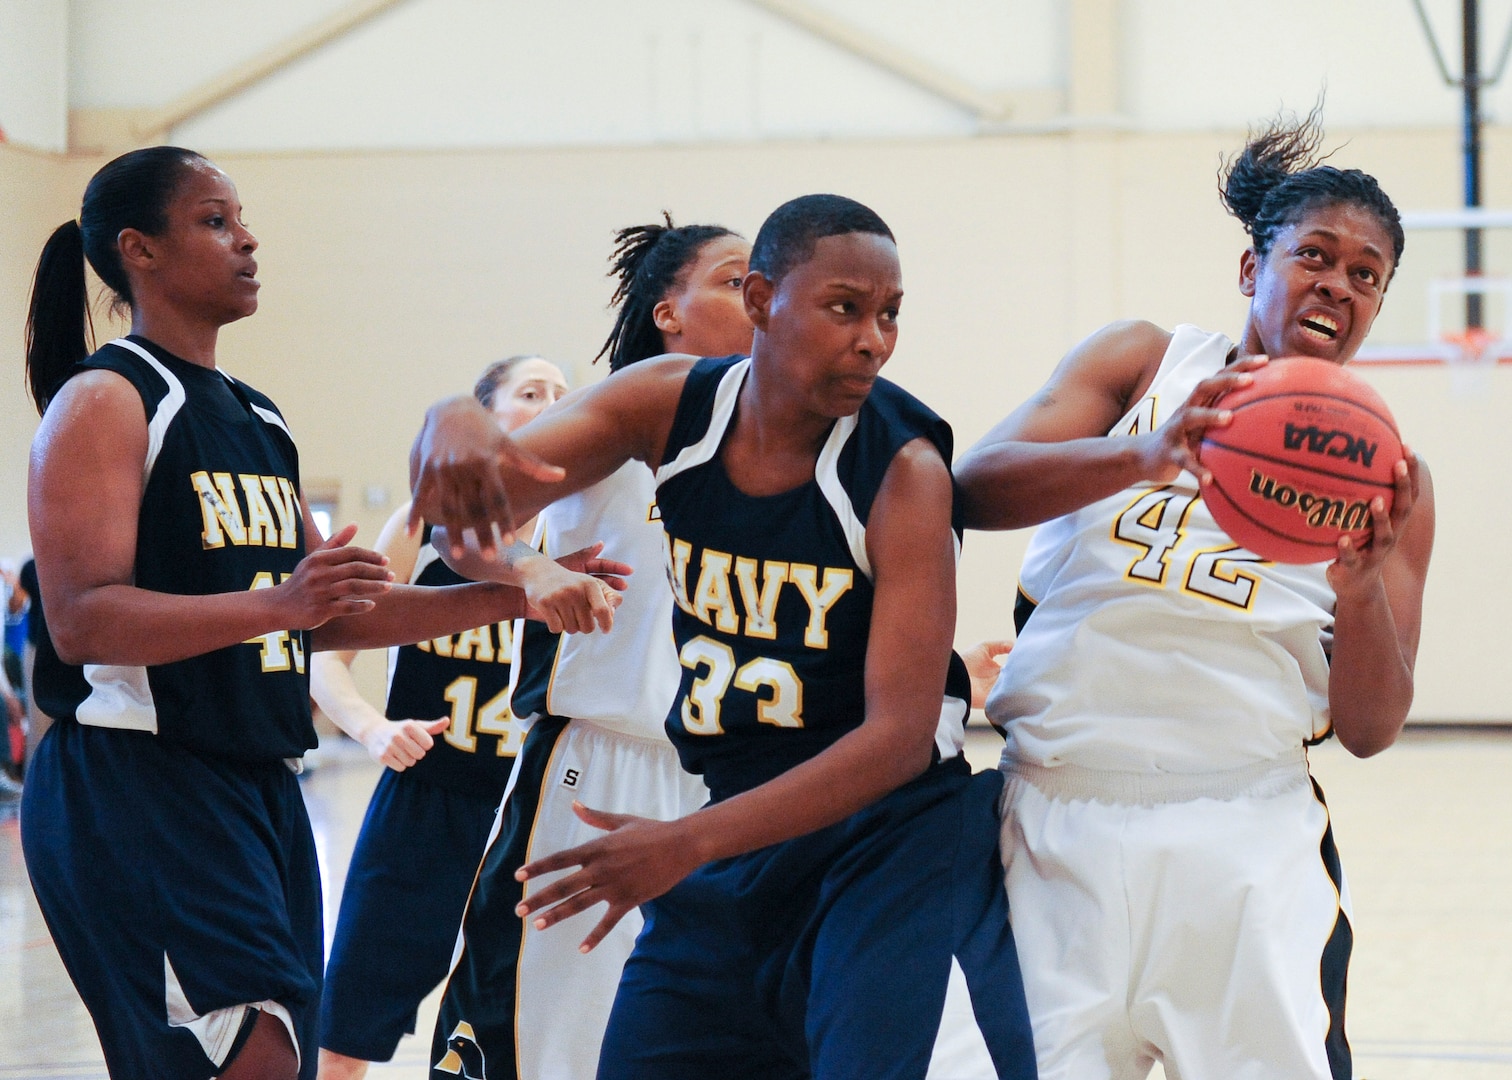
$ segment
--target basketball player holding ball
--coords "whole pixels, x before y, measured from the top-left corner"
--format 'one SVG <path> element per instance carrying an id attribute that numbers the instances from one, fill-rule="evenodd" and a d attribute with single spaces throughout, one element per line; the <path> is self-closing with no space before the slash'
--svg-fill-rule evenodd
<path id="1" fill-rule="evenodd" d="M 1252 382 L 1266 355 L 1350 361 L 1368 333 L 1404 246 L 1397 210 L 1369 174 L 1316 165 L 1317 112 L 1300 122 L 1280 120 L 1248 143 L 1224 171 L 1221 196 L 1252 238 L 1240 261 L 1240 290 L 1252 303 L 1238 341 L 1186 325 L 1169 332 L 1142 321 L 1108 325 L 1071 350 L 1038 394 L 1008 416 L 957 463 L 967 527 L 996 530 L 1042 524 L 1025 558 L 1014 616 L 1020 636 L 987 703 L 987 715 L 1007 732 L 1002 852 L 1042 1079 L 1143 1078 L 1157 1059 L 1175 1076 L 1351 1078 L 1343 1011 L 1351 936 L 1348 897 L 1321 792 L 1308 773 L 1305 748 L 1332 734 L 1356 756 L 1375 754 L 1395 741 L 1408 714 L 1435 516 L 1428 472 L 1408 449 L 1394 465 L 1391 507 L 1376 499 L 1366 543 L 1342 537 L 1329 564 L 1267 563 L 1219 530 L 1202 498 L 1211 478 L 1195 456 L 1201 438 L 1231 422 L 1219 398 Z"/>

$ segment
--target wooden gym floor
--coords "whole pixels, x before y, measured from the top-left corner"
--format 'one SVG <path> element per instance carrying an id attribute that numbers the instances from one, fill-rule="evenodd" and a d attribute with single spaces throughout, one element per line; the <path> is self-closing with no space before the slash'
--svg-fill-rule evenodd
<path id="1" fill-rule="evenodd" d="M 1349 1030 L 1358 1076 L 1367 1080 L 1488 1080 L 1512 1077 L 1512 730 L 1458 729 L 1411 729 L 1393 749 L 1372 761 L 1357 761 L 1333 743 L 1313 750 L 1313 771 L 1327 795 L 1354 902 L 1355 949 L 1349 984 Z M 14 803 L 0 803 L 0 1080 L 95 1080 L 106 1077 L 93 1029 L 58 960 L 28 885 L 21 856 Z M 346 864 L 378 768 L 352 743 L 328 745 L 305 786 L 326 879 L 327 931 L 333 926 Z M 422 1077 L 436 1003 L 434 995 L 422 1006 L 418 1037 L 404 1040 L 394 1062 L 371 1070 L 374 1079 Z M 995 760 L 996 735 L 973 728 L 971 752 L 980 768 Z"/>

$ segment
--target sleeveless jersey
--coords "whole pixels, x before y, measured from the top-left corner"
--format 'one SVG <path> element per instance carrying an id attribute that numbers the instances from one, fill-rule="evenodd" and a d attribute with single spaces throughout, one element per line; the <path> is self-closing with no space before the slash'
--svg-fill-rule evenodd
<path id="1" fill-rule="evenodd" d="M 671 631 L 672 598 L 661 569 L 663 537 L 652 473 L 642 462 L 630 461 L 604 480 L 548 506 L 538 517 L 536 544 L 550 557 L 559 557 L 603 540 L 603 555 L 634 567 L 610 632 L 565 635 L 541 648 L 528 628 L 522 642 L 520 668 L 513 698 L 516 713 L 527 727 L 539 715 L 585 720 L 629 735 L 660 741 L 667 710 L 676 697 L 681 675 Z"/>
<path id="2" fill-rule="evenodd" d="M 497 798 L 503 793 L 522 737 L 510 711 L 508 690 L 511 670 L 513 623 L 506 621 L 389 650 L 388 692 L 385 713 L 392 720 L 430 720 L 449 716 L 451 722 L 424 757 L 407 771 L 411 776 L 446 788 Z M 443 562 L 431 542 L 431 526 L 426 524 L 410 583 L 422 586 L 450 586 L 469 582 Z"/>
<path id="3" fill-rule="evenodd" d="M 134 585 L 152 592 L 205 595 L 272 587 L 291 576 L 305 550 L 296 447 L 281 415 L 269 399 L 222 372 L 180 360 L 144 338 L 134 337 L 112 341 L 75 368 L 113 370 L 130 381 L 143 400 L 150 435 L 137 528 Z M 317 745 L 310 712 L 306 668 L 309 632 L 280 629 L 246 642 L 168 664 L 150 666 L 64 665 L 48 641 L 39 642 L 36 676 L 39 705 L 57 719 L 102 727 L 147 731 L 207 754 L 246 760 L 294 758 Z"/>
<path id="4" fill-rule="evenodd" d="M 675 608 L 672 623 L 682 669 L 681 691 L 667 718 L 667 730 L 687 771 L 702 774 L 716 800 L 755 787 L 821 752 L 865 720 L 865 669 L 873 596 L 865 527 L 874 499 L 897 450 L 917 437 L 929 438 L 949 464 L 952 438 L 947 424 L 895 385 L 879 378 L 858 414 L 836 420 L 816 463 L 814 479 L 779 495 L 754 497 L 732 484 L 719 457 L 750 360 L 727 358 L 699 360 L 687 376 L 657 479 Z M 936 761 L 960 755 L 970 690 L 964 666 L 953 654 L 933 752 Z"/>
<path id="5" fill-rule="evenodd" d="M 1226 770 L 1270 760 L 1328 733 L 1328 659 L 1335 601 L 1322 565 L 1271 564 L 1239 546 L 1214 523 L 1193 475 L 1185 471 L 1168 483 L 1144 482 L 1042 525 L 1029 545 L 1020 579 L 1019 636 L 987 703 L 987 715 L 1009 735 L 1005 756 L 1047 766 L 1066 764 L 1105 770 L 1193 773 Z M 1111 439 L 1154 430 L 1180 408 L 1198 382 L 1222 370 L 1234 346 L 1225 336 L 1179 325 L 1145 396 L 1107 433 Z"/>

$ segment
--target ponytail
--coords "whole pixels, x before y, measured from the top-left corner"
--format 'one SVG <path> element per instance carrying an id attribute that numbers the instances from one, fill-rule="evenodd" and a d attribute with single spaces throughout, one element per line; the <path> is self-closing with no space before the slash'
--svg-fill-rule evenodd
<path id="1" fill-rule="evenodd" d="M 132 307 L 133 297 L 117 243 L 121 231 L 131 228 L 150 236 L 160 236 L 167 227 L 167 207 L 185 170 L 207 163 L 201 155 L 180 147 L 160 146 L 132 151 L 115 158 L 93 175 L 84 193 L 79 219 L 57 227 L 45 245 L 36 269 L 26 329 L 26 363 L 28 384 L 39 414 L 44 411 L 74 365 L 90 355 L 92 332 L 84 264 L 86 260 L 113 295 L 117 309 Z"/>
<path id="2" fill-rule="evenodd" d="M 36 267 L 25 332 L 26 373 L 31 395 L 40 416 L 64 381 L 69 370 L 92 351 L 92 331 L 85 274 L 83 236 L 78 222 L 71 220 L 56 228 L 44 246 Z"/>

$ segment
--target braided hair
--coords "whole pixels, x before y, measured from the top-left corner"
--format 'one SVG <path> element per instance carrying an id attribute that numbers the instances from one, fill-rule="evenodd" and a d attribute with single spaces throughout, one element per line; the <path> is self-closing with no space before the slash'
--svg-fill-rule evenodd
<path id="1" fill-rule="evenodd" d="M 1318 104 L 1302 119 L 1280 115 L 1258 134 L 1252 134 L 1243 149 L 1219 169 L 1220 196 L 1229 212 L 1239 219 L 1250 236 L 1257 255 L 1267 255 L 1278 232 L 1322 205 L 1353 204 L 1376 216 L 1393 244 L 1392 272 L 1400 263 L 1405 241 L 1398 211 L 1373 176 L 1357 169 L 1340 169 L 1320 163 L 1328 156 L 1317 154 L 1323 138 Z"/>
<path id="2" fill-rule="evenodd" d="M 656 305 L 685 280 L 685 274 L 707 242 L 737 233 L 718 225 L 675 226 L 668 212 L 663 211 L 663 224 L 655 223 L 631 226 L 618 231 L 609 276 L 619 278 L 609 305 L 619 308 L 613 328 L 594 361 L 608 353 L 611 372 L 666 351 L 661 332 L 655 325 L 653 313 Z"/>

